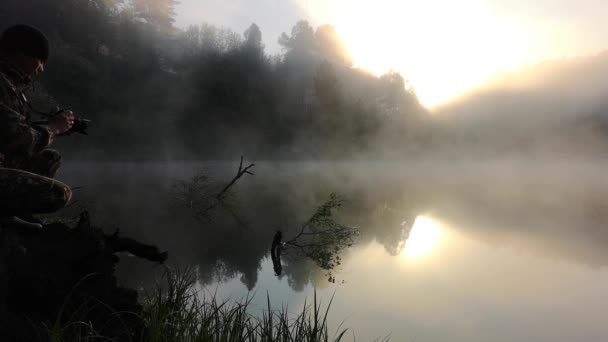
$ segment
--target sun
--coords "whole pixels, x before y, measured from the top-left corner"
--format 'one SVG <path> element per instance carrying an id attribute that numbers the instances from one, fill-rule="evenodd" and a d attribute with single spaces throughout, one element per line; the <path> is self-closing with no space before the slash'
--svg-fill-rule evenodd
<path id="1" fill-rule="evenodd" d="M 442 233 L 436 222 L 426 216 L 418 216 L 415 220 L 408 237 L 405 242 L 404 249 L 402 253 L 403 256 L 409 258 L 418 258 L 426 256 L 430 254 L 440 241 L 442 236 Z"/>
<path id="2" fill-rule="evenodd" d="M 392 69 L 401 73 L 412 85 L 421 103 L 431 108 L 447 101 L 483 83 L 499 73 L 515 70 L 527 61 L 530 45 L 528 36 L 520 23 L 494 12 L 481 0 L 373 0 L 332 0 L 327 2 L 315 1 L 307 2 L 311 15 L 316 15 L 320 21 L 328 22 L 335 26 L 337 31 L 354 58 L 356 67 L 368 70 L 378 76 Z"/>

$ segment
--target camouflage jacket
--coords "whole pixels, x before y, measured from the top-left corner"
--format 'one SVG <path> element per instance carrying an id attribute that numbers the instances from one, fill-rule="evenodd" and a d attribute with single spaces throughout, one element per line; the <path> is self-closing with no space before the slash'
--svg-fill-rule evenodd
<path id="1" fill-rule="evenodd" d="M 4 61 L 0 61 L 0 167 L 19 168 L 31 155 L 42 150 L 51 143 L 51 135 L 48 129 L 42 126 L 36 126 L 32 124 L 26 109 L 26 101 L 20 88 L 27 84 L 24 77 L 13 67 Z"/>

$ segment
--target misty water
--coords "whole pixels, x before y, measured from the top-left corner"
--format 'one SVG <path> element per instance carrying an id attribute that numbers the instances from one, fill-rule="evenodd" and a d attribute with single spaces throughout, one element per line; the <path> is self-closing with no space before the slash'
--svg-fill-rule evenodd
<path id="1" fill-rule="evenodd" d="M 288 306 L 295 314 L 316 292 L 324 305 L 334 296 L 330 314 L 332 327 L 351 327 L 359 342 L 390 335 L 392 341 L 599 341 L 608 339 L 608 328 L 603 319 L 608 316 L 608 272 L 605 266 L 608 262 L 608 182 L 605 162 L 514 160 L 495 161 L 327 162 L 256 162 L 253 175 L 239 180 L 230 199 L 232 214 L 222 210 L 208 222 L 196 221 L 187 210 L 176 210 L 169 205 L 169 187 L 177 179 L 187 179 L 201 170 L 221 184 L 230 180 L 236 171 L 237 162 L 105 163 L 68 161 L 57 177 L 76 187 L 73 206 L 68 209 L 74 212 L 86 207 L 92 212 L 93 222 L 109 232 L 118 227 L 122 233 L 169 250 L 171 264 L 198 266 L 202 294 L 238 299 L 253 295 L 252 311 L 265 309 L 267 293 L 274 307 Z M 284 276 L 275 277 L 268 254 L 274 231 L 281 229 L 287 236 L 306 220 L 332 191 L 343 195 L 349 200 L 339 215 L 340 222 L 361 228 L 357 244 L 343 254 L 344 263 L 335 273 L 336 283 L 328 283 L 326 273 L 307 260 L 284 265 Z M 124 283 L 137 286 L 151 284 L 162 268 L 125 256 L 121 262 L 120 277 Z"/>

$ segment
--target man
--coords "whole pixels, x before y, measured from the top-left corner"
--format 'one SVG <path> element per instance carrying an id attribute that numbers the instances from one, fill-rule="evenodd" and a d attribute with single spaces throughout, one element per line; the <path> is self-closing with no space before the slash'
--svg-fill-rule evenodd
<path id="1" fill-rule="evenodd" d="M 71 198 L 71 189 L 67 185 L 52 178 L 60 164 L 60 154 L 47 148 L 57 136 L 67 132 L 72 128 L 74 121 L 73 112 L 65 111 L 49 117 L 45 124 L 33 124 L 28 113 L 27 101 L 23 91 L 43 70 L 49 55 L 49 44 L 47 38 L 38 30 L 28 25 L 15 25 L 5 30 L 0 37 L 0 226 L 24 226 L 30 228 L 41 228 L 41 225 L 26 221 L 32 214 L 53 212 L 67 205 Z"/>

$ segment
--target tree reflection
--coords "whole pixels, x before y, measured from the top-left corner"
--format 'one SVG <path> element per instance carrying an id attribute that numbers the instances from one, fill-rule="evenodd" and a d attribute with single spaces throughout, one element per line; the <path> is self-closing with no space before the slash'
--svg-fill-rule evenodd
<path id="1" fill-rule="evenodd" d="M 382 244 L 390 255 L 397 255 L 414 219 L 421 211 L 422 204 L 418 200 L 416 206 L 407 206 L 412 202 L 402 188 L 369 184 L 354 184 L 347 182 L 341 186 L 330 178 L 315 179 L 296 173 L 289 176 L 266 170 L 258 171 L 256 176 L 237 183 L 233 188 L 232 207 L 247 224 L 247 230 L 226 210 L 218 210 L 210 220 L 199 220 L 189 208 L 176 208 L 172 203 L 171 185 L 176 178 L 167 176 L 162 165 L 156 171 L 147 165 L 147 174 L 143 177 L 128 166 L 95 165 L 95 170 L 83 170 L 82 174 L 94 181 L 79 194 L 79 199 L 88 203 L 95 219 L 103 220 L 108 227 L 118 226 L 123 231 L 145 242 L 154 243 L 170 251 L 171 262 L 183 265 L 198 265 L 199 282 L 205 284 L 237 278 L 249 289 L 255 288 L 263 260 L 268 256 L 269 248 L 277 229 L 281 229 L 287 241 L 299 235 L 304 227 L 304 233 L 289 246 L 296 248 L 309 244 L 303 258 L 296 253 L 283 261 L 282 272 L 293 289 L 302 289 L 311 282 L 319 286 L 327 285 L 327 270 L 348 259 L 349 251 L 356 235 L 357 245 L 365 245 L 375 240 Z M 333 195 L 327 200 L 327 190 L 332 188 L 344 194 L 348 201 Z M 339 249 L 324 255 L 319 247 L 326 244 Z M 198 179 L 193 169 L 176 179 Z M 221 174 L 232 173 L 232 165 L 227 165 Z M 123 184 L 115 187 L 108 185 L 118 180 Z M 334 227 L 333 235 L 322 227 Z M 128 277 L 140 276 L 134 271 L 128 273 Z M 76 173 L 69 178 L 80 178 Z M 409 223 L 405 226 L 400 225 L 404 221 Z"/>

